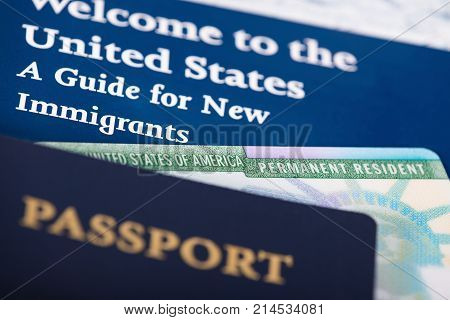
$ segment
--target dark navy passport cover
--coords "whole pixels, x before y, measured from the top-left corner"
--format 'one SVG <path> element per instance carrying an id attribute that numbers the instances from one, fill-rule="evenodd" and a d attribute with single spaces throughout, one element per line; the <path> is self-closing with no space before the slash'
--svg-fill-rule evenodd
<path id="1" fill-rule="evenodd" d="M 374 269 L 375 222 L 365 215 L 275 200 L 147 172 L 139 175 L 136 170 L 1 137 L 0 146 L 2 153 L 0 161 L 1 192 L 0 257 L 0 297 L 13 299 L 371 299 L 373 293 Z"/>

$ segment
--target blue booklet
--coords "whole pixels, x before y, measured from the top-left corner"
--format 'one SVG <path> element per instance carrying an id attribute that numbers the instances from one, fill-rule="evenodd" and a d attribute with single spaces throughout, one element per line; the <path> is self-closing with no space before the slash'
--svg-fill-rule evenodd
<path id="1" fill-rule="evenodd" d="M 0 137 L 2 188 L 0 238 L 1 274 L 0 297 L 11 299 L 369 299 L 373 296 L 376 225 L 372 218 L 366 215 L 288 202 L 225 189 L 125 167 L 6 138 Z"/>
<path id="2" fill-rule="evenodd" d="M 136 135 L 149 143 L 211 145 L 303 145 L 321 147 L 423 147 L 437 152 L 448 170 L 450 158 L 448 123 L 450 99 L 448 80 L 450 69 L 449 53 L 437 50 L 252 15 L 179 1 L 102 1 L 35 0 L 29 1 L 4 0 L 1 4 L 0 17 L 6 29 L 1 35 L 2 47 L 0 68 L 3 78 L 0 84 L 0 133 L 34 141 L 120 143 L 137 143 Z"/>

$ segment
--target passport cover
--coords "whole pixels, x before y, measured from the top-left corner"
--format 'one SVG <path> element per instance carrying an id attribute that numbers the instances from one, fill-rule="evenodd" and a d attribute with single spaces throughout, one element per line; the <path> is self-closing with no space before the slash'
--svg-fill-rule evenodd
<path id="1" fill-rule="evenodd" d="M 370 217 L 360 214 L 287 202 L 224 189 L 152 173 L 139 173 L 133 169 L 1 137 L 0 144 L 2 151 L 0 170 L 2 199 L 0 207 L 0 254 L 1 258 L 0 297 L 12 299 L 371 299 L 373 292 L 375 232 L 376 224 Z"/>

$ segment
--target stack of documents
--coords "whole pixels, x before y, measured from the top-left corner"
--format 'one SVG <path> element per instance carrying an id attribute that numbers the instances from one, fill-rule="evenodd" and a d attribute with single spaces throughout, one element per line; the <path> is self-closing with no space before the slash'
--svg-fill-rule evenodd
<path id="1" fill-rule="evenodd" d="M 337 4 L 313 4 L 309 1 L 280 1 L 280 11 L 273 12 L 275 1 L 213 2 L 225 8 L 182 1 L 52 0 L 4 1 L 0 5 L 3 25 L 0 94 L 0 136 L 2 183 L 0 254 L 4 258 L 1 297 L 29 299 L 444 299 L 450 298 L 450 158 L 448 121 L 450 114 L 448 31 L 449 21 L 434 15 L 448 10 L 445 5 L 423 8 L 424 17 L 401 27 L 395 22 L 412 20 L 401 13 L 384 16 L 384 26 L 368 21 L 359 29 L 355 25 L 375 4 L 364 1 L 350 10 L 340 11 Z M 378 12 L 389 11 L 383 1 L 378 1 Z M 421 23 L 433 24 L 434 28 L 424 28 Z M 293 7 L 305 10 L 295 14 Z M 331 18 L 321 22 L 320 15 Z"/>

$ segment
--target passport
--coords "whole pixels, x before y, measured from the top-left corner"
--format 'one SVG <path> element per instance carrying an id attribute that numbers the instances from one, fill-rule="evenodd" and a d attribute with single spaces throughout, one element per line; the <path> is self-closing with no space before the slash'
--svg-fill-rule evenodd
<path id="1" fill-rule="evenodd" d="M 262 197 L 157 174 L 141 175 L 133 169 L 2 137 L 0 144 L 3 156 L 0 161 L 2 189 L 0 237 L 1 275 L 0 296 L 11 299 L 371 299 L 373 294 L 374 270 L 375 223 L 370 217 L 355 213 L 306 205 Z"/>

